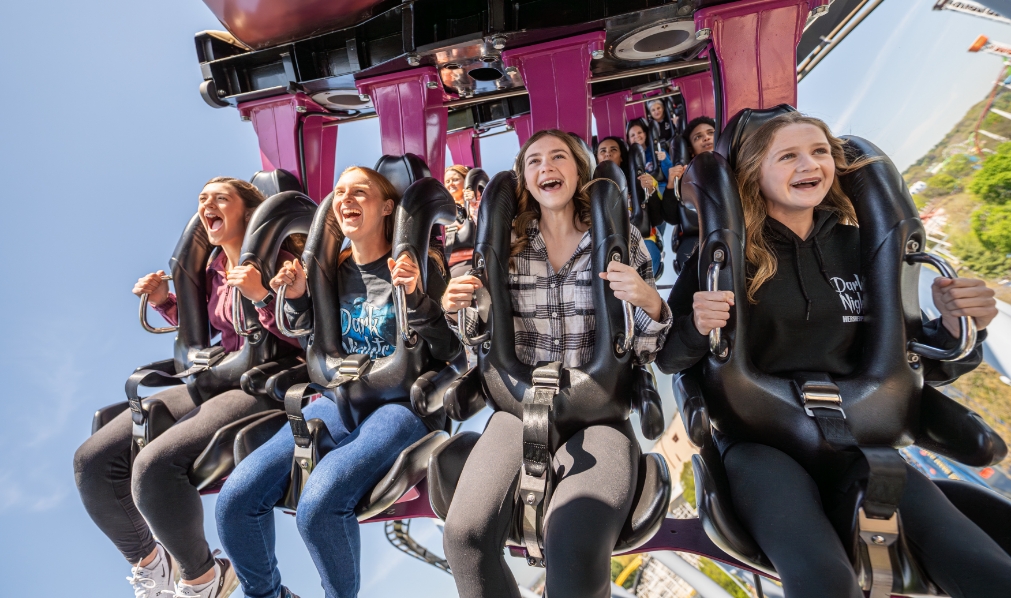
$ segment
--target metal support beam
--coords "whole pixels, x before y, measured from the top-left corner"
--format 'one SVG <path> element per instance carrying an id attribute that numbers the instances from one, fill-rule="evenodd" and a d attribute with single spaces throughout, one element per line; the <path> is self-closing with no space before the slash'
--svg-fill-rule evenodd
<path id="1" fill-rule="evenodd" d="M 447 134 L 447 141 L 451 155 L 454 164 L 461 164 L 473 168 L 481 165 L 480 146 L 478 131 L 471 129 L 466 129 Z"/>

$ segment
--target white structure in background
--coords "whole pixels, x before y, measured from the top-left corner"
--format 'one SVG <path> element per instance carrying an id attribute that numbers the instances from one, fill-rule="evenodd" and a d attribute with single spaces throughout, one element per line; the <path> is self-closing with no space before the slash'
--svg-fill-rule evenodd
<path id="1" fill-rule="evenodd" d="M 980 35 L 973 43 L 968 50 L 970 52 L 984 52 L 994 54 L 1006 58 L 1011 57 L 1011 46 L 998 42 L 991 41 L 984 35 Z"/>
<path id="2" fill-rule="evenodd" d="M 909 189 L 910 194 L 914 195 L 923 192 L 927 187 L 927 183 L 923 181 L 916 181 Z"/>
<path id="3" fill-rule="evenodd" d="M 1011 20 L 991 9 L 970 0 L 937 0 L 932 10 L 947 10 L 969 14 L 985 18 L 1007 24 L 1011 24 Z"/>

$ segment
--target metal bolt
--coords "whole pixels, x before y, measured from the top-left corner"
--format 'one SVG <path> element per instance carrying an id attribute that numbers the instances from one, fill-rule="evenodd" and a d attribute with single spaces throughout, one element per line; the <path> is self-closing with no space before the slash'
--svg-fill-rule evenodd
<path id="1" fill-rule="evenodd" d="M 596 60 L 598 60 L 604 58 L 604 51 L 599 49 L 595 50 L 591 50 L 591 57 Z"/>
<path id="2" fill-rule="evenodd" d="M 479 257 L 476 265 L 477 269 L 483 269 L 485 266 L 485 262 L 484 258 L 480 257 Z"/>
<path id="3" fill-rule="evenodd" d="M 907 352 L 907 361 L 912 364 L 918 363 L 920 360 L 920 358 L 918 354 L 911 352 Z"/>
<path id="4" fill-rule="evenodd" d="M 439 83 L 435 81 L 428 81 L 425 86 L 429 89 L 436 89 L 440 87 Z"/>
<path id="5" fill-rule="evenodd" d="M 226 94 L 225 90 L 221 89 L 218 89 L 216 93 L 218 97 L 222 97 L 222 98 L 226 96 Z"/>
<path id="6" fill-rule="evenodd" d="M 489 351 L 491 347 L 491 343 L 490 341 L 486 341 L 482 344 L 482 348 L 487 351 L 488 349 Z"/>
<path id="7" fill-rule="evenodd" d="M 512 75 L 517 75 L 519 71 L 517 67 L 513 66 L 510 66 L 505 69 L 506 74 L 511 76 Z"/>
<path id="8" fill-rule="evenodd" d="M 251 119 L 249 115 L 245 114 L 241 114 L 240 116 L 240 120 L 243 121 L 250 121 Z"/>
<path id="9" fill-rule="evenodd" d="M 406 59 L 409 66 L 415 67 L 420 65 L 421 60 L 419 54 L 412 53 L 407 55 Z"/>
<path id="10" fill-rule="evenodd" d="M 811 12 L 811 16 L 816 18 L 829 12 L 830 6 L 828 5 L 823 5 L 814 8 Z"/>
<path id="11" fill-rule="evenodd" d="M 906 246 L 906 253 L 913 253 L 919 251 L 920 246 L 919 242 L 913 239 L 908 239 Z"/>
<path id="12" fill-rule="evenodd" d="M 368 94 L 360 93 L 359 96 L 360 101 L 364 102 L 368 102 L 372 100 Z"/>
<path id="13" fill-rule="evenodd" d="M 528 493 L 526 501 L 527 501 L 527 504 L 533 505 L 535 501 L 535 497 L 533 493 Z"/>
<path id="14" fill-rule="evenodd" d="M 304 469 L 308 469 L 308 461 L 305 459 L 301 459 L 299 462 L 299 466 Z"/>
<path id="15" fill-rule="evenodd" d="M 710 39 L 712 32 L 710 28 L 703 28 L 696 32 L 695 36 L 698 41 L 702 41 Z"/>
<path id="16" fill-rule="evenodd" d="M 713 260 L 717 262 L 722 262 L 725 258 L 725 252 L 721 249 L 716 249 L 713 254 Z"/>
<path id="17" fill-rule="evenodd" d="M 882 545 L 885 544 L 885 539 L 883 536 L 879 535 L 873 535 L 872 537 L 871 535 L 871 540 L 874 544 L 878 545 Z"/>
<path id="18" fill-rule="evenodd" d="M 500 51 L 504 49 L 506 45 L 506 38 L 503 36 L 496 36 L 492 38 L 492 45 L 494 49 Z"/>
<path id="19" fill-rule="evenodd" d="M 307 110 L 305 106 L 303 105 L 299 105 L 295 107 L 296 112 L 301 113 L 305 113 Z"/>

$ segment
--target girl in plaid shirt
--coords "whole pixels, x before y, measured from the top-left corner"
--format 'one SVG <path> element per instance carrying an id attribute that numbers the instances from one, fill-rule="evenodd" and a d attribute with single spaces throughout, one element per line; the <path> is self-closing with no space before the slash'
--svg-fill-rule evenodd
<path id="1" fill-rule="evenodd" d="M 596 320 L 592 299 L 592 278 L 595 274 L 608 282 L 616 297 L 635 306 L 635 362 L 648 363 L 661 348 L 672 320 L 670 310 L 655 289 L 650 259 L 638 231 L 632 228 L 631 266 L 611 261 L 606 272 L 592 272 L 589 199 L 583 190 L 591 178 L 590 162 L 575 138 L 559 130 L 537 132 L 526 142 L 517 159 L 518 199 L 509 272 L 518 359 L 528 365 L 559 360 L 566 367 L 579 367 L 592 356 Z M 565 441 L 552 458 L 556 483 L 544 528 L 545 557 L 548 564 L 547 593 L 553 598 L 610 596 L 610 555 L 632 503 L 640 449 L 627 420 L 621 424 L 588 426 Z M 514 494 L 522 461 L 522 421 L 507 412 L 494 413 L 464 468 L 446 521 L 444 547 L 462 598 L 519 597 L 517 586 L 501 552 L 514 515 Z M 472 275 L 451 279 L 441 303 L 451 320 L 460 309 L 470 306 L 481 281 Z"/>

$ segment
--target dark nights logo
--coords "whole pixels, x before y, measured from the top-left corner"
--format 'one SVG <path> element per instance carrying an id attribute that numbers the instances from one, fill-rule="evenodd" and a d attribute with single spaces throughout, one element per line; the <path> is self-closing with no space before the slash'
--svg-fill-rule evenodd
<path id="1" fill-rule="evenodd" d="M 396 347 L 387 340 L 395 337 L 395 313 L 391 303 L 377 308 L 360 297 L 355 300 L 350 309 L 341 307 L 342 345 L 344 350 L 349 353 L 367 354 L 372 359 L 387 356 L 393 353 Z"/>
<path id="2" fill-rule="evenodd" d="M 864 320 L 865 306 L 863 291 L 863 285 L 858 275 L 854 274 L 852 280 L 848 281 L 839 277 L 832 277 L 830 281 L 834 289 L 838 294 L 843 306 L 851 315 L 843 315 L 843 322 L 859 322 Z"/>

